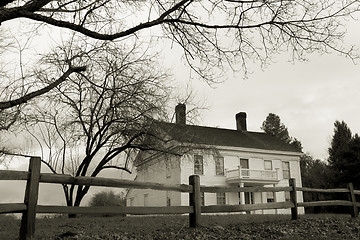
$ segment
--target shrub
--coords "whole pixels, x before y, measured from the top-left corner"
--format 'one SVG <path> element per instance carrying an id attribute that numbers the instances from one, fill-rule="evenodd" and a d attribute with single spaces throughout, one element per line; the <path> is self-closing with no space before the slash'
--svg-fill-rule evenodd
<path id="1" fill-rule="evenodd" d="M 89 206 L 93 207 L 102 206 L 125 206 L 126 204 L 126 200 L 123 194 L 116 194 L 112 191 L 107 192 L 105 191 L 101 191 L 103 192 L 96 193 L 91 199 L 89 203 Z M 101 214 L 101 216 L 105 216 L 105 217 L 109 216 L 111 215 L 107 214 Z M 118 214 L 110 214 L 112 215 L 111 216 L 115 215 L 120 215 Z"/>

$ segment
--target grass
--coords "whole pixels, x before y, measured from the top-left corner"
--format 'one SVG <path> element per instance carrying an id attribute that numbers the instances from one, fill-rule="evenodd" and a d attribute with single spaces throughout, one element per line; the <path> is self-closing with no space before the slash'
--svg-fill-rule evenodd
<path id="1" fill-rule="evenodd" d="M 17 237 L 18 235 L 19 230 L 20 226 L 20 220 L 19 220 L 15 217 L 12 215 L 6 214 L 2 214 L 4 215 L 0 215 L 0 239 L 16 239 L 13 237 Z"/>
<path id="2" fill-rule="evenodd" d="M 36 239 L 303 239 L 305 235 L 307 239 L 360 239 L 360 218 L 353 219 L 348 215 L 302 215 L 300 220 L 292 221 L 290 215 L 251 215 L 237 214 L 235 215 L 212 215 L 202 216 L 202 226 L 195 229 L 188 227 L 188 216 L 167 216 L 123 217 L 83 217 L 72 219 L 64 217 L 36 219 Z M 0 239 L 17 239 L 19 230 L 20 220 L 10 216 L 0 215 Z"/>

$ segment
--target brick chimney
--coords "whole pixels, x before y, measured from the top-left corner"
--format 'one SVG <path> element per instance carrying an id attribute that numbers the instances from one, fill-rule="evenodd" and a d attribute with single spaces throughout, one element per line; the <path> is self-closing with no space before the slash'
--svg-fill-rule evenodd
<path id="1" fill-rule="evenodd" d="M 175 108 L 176 122 L 176 124 L 180 124 L 185 125 L 186 123 L 186 105 L 184 104 L 179 103 Z"/>
<path id="2" fill-rule="evenodd" d="M 246 120 L 247 116 L 245 112 L 241 112 L 237 113 L 235 117 L 236 119 L 236 124 L 237 130 L 242 131 L 247 131 L 247 124 Z"/>

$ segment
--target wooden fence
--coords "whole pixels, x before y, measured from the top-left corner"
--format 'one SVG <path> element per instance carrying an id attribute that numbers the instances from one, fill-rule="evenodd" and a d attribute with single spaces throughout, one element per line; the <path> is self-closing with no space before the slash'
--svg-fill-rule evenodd
<path id="1" fill-rule="evenodd" d="M 297 207 L 324 206 L 350 206 L 351 217 L 357 217 L 360 203 L 356 202 L 355 195 L 360 195 L 360 191 L 353 189 L 351 182 L 346 189 L 314 189 L 296 186 L 295 179 L 289 179 L 289 187 L 218 187 L 200 186 L 200 177 L 196 175 L 189 176 L 189 185 L 182 184 L 177 185 L 137 182 L 126 180 L 104 178 L 82 177 L 72 177 L 68 175 L 61 175 L 44 173 L 40 173 L 41 158 L 36 157 L 30 158 L 29 171 L 16 171 L 0 170 L 0 180 L 27 180 L 24 203 L 0 204 L 0 213 L 22 213 L 21 226 L 20 225 L 19 239 L 32 239 L 35 232 L 35 222 L 37 213 L 56 213 L 79 214 L 139 214 L 143 215 L 156 214 L 189 214 L 189 223 L 191 227 L 195 227 L 201 223 L 201 213 L 213 213 L 236 212 L 270 209 L 291 209 L 291 215 L 293 220 L 298 218 Z M 37 205 L 39 185 L 41 183 L 69 184 L 99 186 L 119 188 L 150 189 L 168 191 L 175 191 L 189 193 L 189 206 L 147 207 L 83 207 L 49 206 Z M 290 201 L 286 202 L 275 202 L 258 204 L 230 205 L 201 206 L 201 192 L 219 193 L 220 192 L 280 192 L 283 191 L 290 191 Z M 328 201 L 306 202 L 297 202 L 297 191 L 307 192 L 306 191 L 329 193 L 346 193 L 349 197 L 349 201 L 338 200 Z"/>

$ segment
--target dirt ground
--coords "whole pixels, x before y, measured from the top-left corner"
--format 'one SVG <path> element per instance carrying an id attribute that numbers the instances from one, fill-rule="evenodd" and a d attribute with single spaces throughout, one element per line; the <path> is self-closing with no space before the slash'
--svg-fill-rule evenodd
<path id="1" fill-rule="evenodd" d="M 84 217 L 73 219 L 62 218 L 38 219 L 36 223 L 36 235 L 35 239 L 55 239 L 59 240 L 64 239 L 84 239 L 82 240 L 98 239 L 190 239 L 258 239 L 337 239 L 360 239 L 360 218 L 352 218 L 346 215 L 320 215 L 302 215 L 299 220 L 292 221 L 290 216 L 286 215 L 232 215 L 202 216 L 202 226 L 195 228 L 188 227 L 188 216 L 127 217 Z M 19 227 L 19 220 L 10 220 L 6 221 L 0 221 L 0 239 L 17 239 Z"/>

